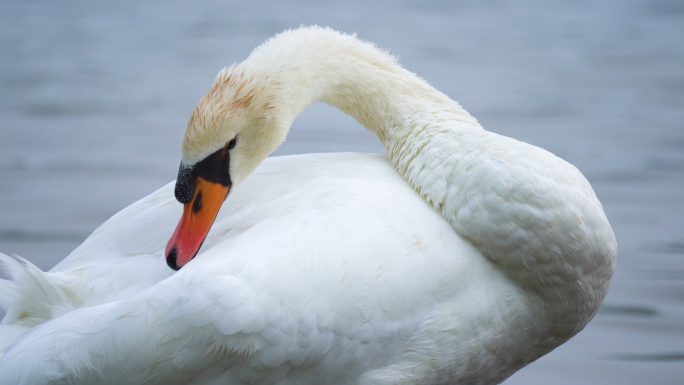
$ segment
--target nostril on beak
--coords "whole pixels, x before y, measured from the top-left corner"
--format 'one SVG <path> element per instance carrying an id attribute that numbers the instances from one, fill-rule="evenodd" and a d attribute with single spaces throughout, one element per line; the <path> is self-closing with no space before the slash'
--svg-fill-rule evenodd
<path id="1" fill-rule="evenodd" d="M 177 266 L 177 248 L 175 245 L 169 252 L 166 258 L 167 265 L 171 268 L 176 271 L 180 269 L 181 268 Z"/>

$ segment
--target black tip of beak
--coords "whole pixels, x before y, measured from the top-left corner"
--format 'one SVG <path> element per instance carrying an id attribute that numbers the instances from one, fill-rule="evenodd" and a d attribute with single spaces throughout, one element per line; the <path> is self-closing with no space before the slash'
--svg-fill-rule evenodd
<path id="1" fill-rule="evenodd" d="M 167 265 L 174 270 L 178 271 L 180 268 L 177 264 L 177 248 L 175 245 L 169 252 L 166 258 Z"/>

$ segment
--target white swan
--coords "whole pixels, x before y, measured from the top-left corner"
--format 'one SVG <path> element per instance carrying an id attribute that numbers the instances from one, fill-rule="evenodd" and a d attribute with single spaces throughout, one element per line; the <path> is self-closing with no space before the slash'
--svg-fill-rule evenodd
<path id="1" fill-rule="evenodd" d="M 329 29 L 312 27 L 284 32 L 257 48 L 246 61 L 221 71 L 209 93 L 199 102 L 188 123 L 175 195 L 185 204 L 183 215 L 169 185 L 114 215 L 63 261 L 46 274 L 24 261 L 1 256 L 14 280 L 0 281 L 1 299 L 8 310 L 1 331 L 8 341 L 24 330 L 31 329 L 11 343 L 0 360 L 0 382 L 16 384 L 71 383 L 321 384 L 325 383 L 396 384 L 497 383 L 580 332 L 597 311 L 607 291 L 616 260 L 616 241 L 600 204 L 586 179 L 572 166 L 542 149 L 485 131 L 459 105 L 395 63 L 394 59 L 367 43 Z M 388 155 L 322 154 L 265 159 L 283 140 L 295 115 L 316 99 L 339 107 L 378 135 Z M 227 198 L 205 241 L 204 236 L 227 193 Z M 163 251 L 180 215 L 182 220 Z M 202 251 L 191 261 L 204 240 Z"/>

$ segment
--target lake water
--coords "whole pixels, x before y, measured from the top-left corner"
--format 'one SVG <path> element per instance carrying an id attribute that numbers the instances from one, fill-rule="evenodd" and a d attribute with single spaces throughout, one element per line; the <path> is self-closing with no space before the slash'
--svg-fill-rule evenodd
<path id="1" fill-rule="evenodd" d="M 281 30 L 305 24 L 327 25 L 374 42 L 399 56 L 402 64 L 460 102 L 486 129 L 546 148 L 577 166 L 588 178 L 602 202 L 619 242 L 618 266 L 605 305 L 588 327 L 572 340 L 513 376 L 505 384 L 682 384 L 684 375 L 684 4 L 681 0 L 521 1 L 384 1 L 312 2 L 148 1 L 115 1 L 107 2 L 6 0 L 0 3 L 0 251 L 23 256 L 45 270 L 55 265 L 112 214 L 175 178 L 180 156 L 180 144 L 188 116 L 221 67 L 244 59 L 255 46 Z M 296 120 L 287 142 L 273 155 L 338 151 L 384 152 L 378 140 L 348 116 L 326 105 L 313 105 Z"/>

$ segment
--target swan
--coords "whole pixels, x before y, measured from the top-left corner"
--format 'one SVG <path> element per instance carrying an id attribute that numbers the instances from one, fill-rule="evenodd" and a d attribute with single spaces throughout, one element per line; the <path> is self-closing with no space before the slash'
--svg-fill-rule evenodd
<path id="1" fill-rule="evenodd" d="M 413 384 L 498 383 L 575 335 L 592 319 L 606 295 L 616 261 L 617 247 L 613 231 L 589 183 L 576 168 L 543 149 L 486 131 L 460 105 L 396 63 L 389 54 L 350 35 L 317 26 L 285 31 L 262 44 L 243 62 L 221 70 L 210 89 L 191 114 L 182 145 L 182 157 L 178 179 L 116 214 L 52 270 L 44 272 L 19 257 L 0 256 L 11 278 L 0 282 L 0 302 L 7 312 L 0 326 L 6 348 L 0 360 L 0 383 L 199 384 Z M 324 101 L 351 115 L 380 138 L 387 154 L 318 154 L 265 158 L 283 141 L 296 115 L 314 101 Z"/>

